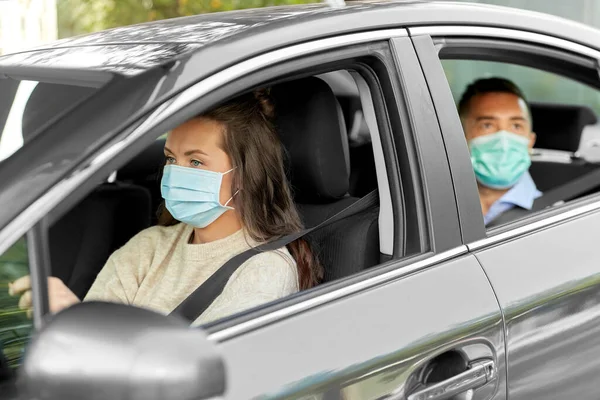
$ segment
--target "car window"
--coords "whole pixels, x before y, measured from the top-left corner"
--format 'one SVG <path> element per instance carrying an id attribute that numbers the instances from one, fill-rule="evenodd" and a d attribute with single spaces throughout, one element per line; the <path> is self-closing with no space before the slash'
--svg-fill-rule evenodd
<path id="1" fill-rule="evenodd" d="M 535 204 L 543 204 L 551 199 L 557 199 L 546 206 L 555 206 L 575 200 L 599 191 L 600 187 L 590 186 L 559 193 L 560 199 L 554 197 L 559 189 L 600 168 L 600 155 L 597 149 L 597 144 L 600 139 L 600 129 L 598 123 L 600 112 L 600 91 L 592 87 L 563 76 L 534 68 L 500 62 L 452 59 L 442 59 L 442 64 L 457 105 L 469 84 L 483 78 L 500 78 L 507 79 L 516 85 L 521 90 L 528 102 L 532 121 L 532 129 L 536 136 L 534 148 L 530 154 L 531 164 L 527 171 L 533 181 L 525 190 L 529 195 L 521 195 L 522 185 L 512 184 L 505 189 L 501 196 L 489 201 L 487 205 L 481 190 L 485 185 L 479 177 L 480 196 L 485 224 L 489 227 L 495 227 L 529 215 L 542 209 Z M 525 181 L 525 177 L 517 182 Z"/>
<path id="2" fill-rule="evenodd" d="M 157 216 L 165 213 L 161 189 L 162 170 L 165 164 L 164 148 L 166 135 L 163 131 L 155 133 L 158 138 L 118 169 L 113 181 L 100 184 L 70 209 L 53 219 L 49 234 L 50 269 L 52 276 L 61 279 L 78 298 L 85 299 L 111 254 L 126 245 L 135 235 L 155 225 L 164 223 Z M 335 92 L 324 79 L 313 77 L 309 83 L 319 90 L 323 99 L 336 102 L 328 105 L 332 113 L 327 116 L 321 115 L 321 108 L 307 104 L 302 112 L 313 119 L 310 131 L 289 123 L 287 136 L 277 127 L 283 145 L 301 149 L 302 154 L 286 155 L 287 170 L 302 222 L 308 227 L 316 225 L 378 188 L 377 164 L 375 150 L 370 135 L 374 133 L 369 129 L 378 126 L 375 114 L 368 128 L 362 110 L 365 99 L 361 99 L 354 79 L 348 74 L 355 93 L 353 97 Z M 353 248 L 357 253 L 348 252 L 336 253 L 337 237 L 326 229 L 307 238 L 319 261 L 324 264 L 323 282 L 338 280 L 380 264 L 378 216 L 381 209 L 374 203 L 351 223 L 343 222 L 357 231 L 364 231 L 365 235 Z M 305 90 L 292 81 L 278 90 L 271 88 L 270 98 L 280 109 L 287 100 L 290 113 L 298 109 L 294 97 L 284 90 Z M 327 171 L 326 177 L 306 175 L 315 181 L 308 184 L 301 179 L 307 163 L 317 166 L 324 162 L 322 154 L 336 158 L 331 171 Z M 346 187 L 335 188 L 340 194 L 328 195 L 329 187 L 323 184 L 338 178 L 347 180 Z M 309 143 L 301 145 L 294 142 L 296 135 L 304 135 Z M 356 131 L 370 139 L 354 140 Z M 341 223 L 332 229 L 343 230 L 345 225 Z M 326 265 L 336 260 L 335 268 Z M 344 121 L 352 121 L 354 125 L 346 126 Z M 328 152 L 318 151 L 321 147 Z"/>
<path id="3" fill-rule="evenodd" d="M 26 240 L 22 238 L 0 256 L 0 347 L 1 355 L 10 369 L 16 369 L 20 364 L 25 345 L 27 342 L 32 331 L 32 321 L 27 315 L 26 311 L 19 309 L 19 297 L 14 297 L 9 295 L 8 288 L 9 283 L 21 277 L 29 274 L 29 267 Z M 0 359 L 0 369 L 2 365 L 2 361 Z M 2 376 L 2 371 L 0 371 L 0 376 Z"/>
<path id="4" fill-rule="evenodd" d="M 81 101 L 96 91 L 97 87 L 78 86 L 66 84 L 48 83 L 35 80 L 22 80 L 5 77 L 0 73 L 0 162 L 8 158 L 26 143 L 31 140 L 42 126 L 68 109 Z"/>

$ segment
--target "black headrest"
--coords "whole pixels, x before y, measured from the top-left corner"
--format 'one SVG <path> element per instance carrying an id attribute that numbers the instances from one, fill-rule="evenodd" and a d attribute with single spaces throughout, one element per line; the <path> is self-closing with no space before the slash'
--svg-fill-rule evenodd
<path id="1" fill-rule="evenodd" d="M 578 150 L 580 140 L 584 127 L 588 125 L 592 125 L 597 122 L 597 118 L 593 111 L 587 106 L 544 103 L 534 103 L 530 104 L 533 123 L 533 129 L 537 136 L 537 141 L 535 147 L 539 148 L 569 151 L 574 152 Z"/>
<path id="2" fill-rule="evenodd" d="M 117 179 L 124 181 L 134 181 L 138 182 L 146 180 L 151 180 L 156 179 L 158 173 L 159 173 L 164 162 L 164 148 L 166 139 L 162 138 L 159 138 L 137 155 L 119 170 L 117 174 Z"/>
<path id="3" fill-rule="evenodd" d="M 290 173 L 290 179 L 296 201 L 303 203 L 324 203 L 344 197 L 349 190 L 349 171 L 347 134 L 341 108 L 332 90 L 323 80 L 313 77 L 309 77 L 273 86 L 271 92 L 275 108 L 275 124 L 287 154 L 287 169 Z"/>

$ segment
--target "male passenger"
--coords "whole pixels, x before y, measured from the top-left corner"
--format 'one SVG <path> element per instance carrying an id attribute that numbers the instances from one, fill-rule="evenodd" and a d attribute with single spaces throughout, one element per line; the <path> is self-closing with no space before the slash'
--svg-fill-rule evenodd
<path id="1" fill-rule="evenodd" d="M 515 207 L 530 210 L 535 199 L 541 195 L 531 177 L 528 170 L 531 164 L 530 153 L 537 137 L 532 131 L 532 122 L 529 107 L 523 94 L 515 84 L 503 78 L 478 79 L 466 88 L 458 105 L 459 113 L 470 151 L 471 159 L 478 185 L 479 196 L 485 224 L 487 225 L 504 212 Z"/>

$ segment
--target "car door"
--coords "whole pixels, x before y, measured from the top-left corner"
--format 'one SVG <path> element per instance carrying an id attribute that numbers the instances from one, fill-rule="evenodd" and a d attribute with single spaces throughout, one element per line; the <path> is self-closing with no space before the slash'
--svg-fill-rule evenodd
<path id="1" fill-rule="evenodd" d="M 488 279 L 475 256 L 468 253 L 459 224 L 459 217 L 446 151 L 431 97 L 411 41 L 403 28 L 342 36 L 310 42 L 262 54 L 245 62 L 223 70 L 209 82 L 200 81 L 149 115 L 147 120 L 131 133 L 120 133 L 123 140 L 108 143 L 98 151 L 93 163 L 85 163 L 69 178 L 71 194 L 80 199 L 86 181 L 115 170 L 137 141 L 158 135 L 185 115 L 195 115 L 190 105 L 197 102 L 206 108 L 237 92 L 264 82 L 321 70 L 325 67 L 351 60 L 359 84 L 367 121 L 379 140 L 378 178 L 382 207 L 394 223 L 382 222 L 382 263 L 368 270 L 201 328 L 219 351 L 226 368 L 226 399 L 268 398 L 421 399 L 471 398 L 476 399 L 506 399 L 506 380 L 504 332 L 499 305 Z M 42 282 L 46 273 L 44 256 L 29 265 L 37 283 Z M 40 233 L 29 246 L 31 254 L 43 253 L 44 235 Z M 39 200 L 49 200 L 48 207 L 59 206 L 55 191 L 51 190 Z M 44 217 L 33 225 L 39 232 L 44 230 Z M 223 82 L 221 87 L 214 88 L 214 82 Z M 37 306 L 48 308 L 41 300 Z M 198 341 L 204 336 L 198 330 Z M 42 318 L 33 321 L 41 325 Z"/>
<path id="2" fill-rule="evenodd" d="M 449 155 L 456 163 L 451 165 L 463 227 L 475 233 L 467 245 L 483 267 L 492 284 L 503 311 L 506 331 L 508 395 L 509 399 L 563 399 L 567 398 L 590 399 L 598 397 L 598 386 L 595 378 L 599 372 L 600 341 L 597 334 L 600 329 L 600 266 L 597 253 L 597 238 L 600 233 L 600 202 L 596 193 L 484 232 L 482 215 L 477 192 L 464 186 L 465 181 L 474 181 L 472 170 L 467 167 L 469 156 L 464 136 L 440 58 L 495 61 L 519 64 L 554 72 L 587 84 L 596 90 L 600 86 L 595 71 L 600 55 L 597 51 L 569 41 L 513 29 L 461 27 L 414 28 L 411 33 L 439 115 Z"/>
<path id="3" fill-rule="evenodd" d="M 382 143 L 394 146 L 392 153 L 385 156 L 387 168 L 398 168 L 395 158 L 406 164 L 407 143 L 414 139 L 417 166 L 408 179 L 417 182 L 428 232 L 422 236 L 423 250 L 417 255 L 405 257 L 392 256 L 391 260 L 355 276 L 324 286 L 280 304 L 278 308 L 247 316 L 239 323 L 235 319 L 208 327 L 209 339 L 217 343 L 227 367 L 227 398 L 342 398 L 346 399 L 387 398 L 449 398 L 453 390 L 468 395 L 469 389 L 477 389 L 471 395 L 473 399 L 504 399 L 505 393 L 504 338 L 498 304 L 487 278 L 474 256 L 466 253 L 456 224 L 457 214 L 443 144 L 430 97 L 411 42 L 401 30 L 396 30 L 395 37 L 367 43 L 354 50 L 376 52 L 381 63 L 371 65 L 374 75 L 369 86 Z M 340 44 L 319 57 L 331 62 L 335 55 L 360 37 L 356 35 L 336 38 Z M 405 202 L 395 198 L 393 215 L 418 212 L 401 208 L 412 194 L 404 190 Z M 397 171 L 387 170 L 391 189 L 395 186 Z M 302 52 L 303 46 L 287 49 L 288 54 Z M 306 44 L 314 49 L 324 45 L 324 41 Z M 298 61 L 298 66 L 307 65 L 308 58 Z M 379 89 L 384 101 L 377 101 Z M 273 64 L 268 53 L 264 59 Z M 272 67 L 286 70 L 275 63 Z M 408 187 L 407 177 L 401 181 Z"/>

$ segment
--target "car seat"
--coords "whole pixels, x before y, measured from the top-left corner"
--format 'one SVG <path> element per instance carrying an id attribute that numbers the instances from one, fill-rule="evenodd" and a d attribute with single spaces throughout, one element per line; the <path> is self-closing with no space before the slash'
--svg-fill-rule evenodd
<path id="1" fill-rule="evenodd" d="M 275 124 L 286 151 L 286 166 L 297 206 L 306 226 L 312 227 L 347 207 L 359 199 L 348 194 L 349 187 L 348 142 L 340 107 L 332 90 L 322 79 L 310 77 L 275 85 L 271 91 L 276 114 Z M 379 207 L 373 207 L 345 218 L 312 234 L 308 238 L 325 270 L 324 282 L 349 276 L 380 263 L 378 221 Z"/>

